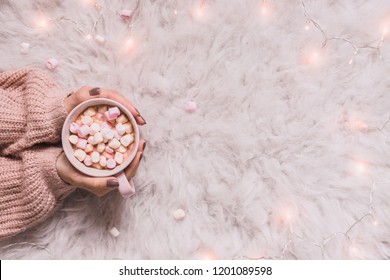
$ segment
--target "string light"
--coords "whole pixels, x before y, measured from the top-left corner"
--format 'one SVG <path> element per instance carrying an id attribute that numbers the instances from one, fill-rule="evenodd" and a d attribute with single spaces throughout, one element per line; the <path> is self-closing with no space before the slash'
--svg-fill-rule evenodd
<path id="1" fill-rule="evenodd" d="M 356 55 L 357 55 L 359 51 L 365 49 L 374 50 L 379 58 L 385 62 L 390 64 L 390 61 L 384 57 L 381 52 L 381 48 L 383 44 L 386 35 L 388 31 L 388 27 L 387 26 L 382 29 L 382 35 L 377 45 L 366 44 L 359 46 L 351 41 L 351 40 L 345 37 L 340 37 L 336 36 L 332 37 L 329 37 L 321 26 L 317 21 L 310 17 L 305 4 L 304 0 L 300 0 L 301 6 L 303 8 L 303 12 L 307 22 L 311 23 L 318 31 L 320 31 L 324 39 L 322 43 L 323 49 L 327 45 L 328 41 L 336 40 L 343 41 L 352 47 L 354 51 L 352 57 L 349 61 L 349 64 L 352 64 Z"/>
<path id="2" fill-rule="evenodd" d="M 269 12 L 269 6 L 267 0 L 263 0 L 260 7 L 260 10 L 263 15 L 267 15 Z"/>

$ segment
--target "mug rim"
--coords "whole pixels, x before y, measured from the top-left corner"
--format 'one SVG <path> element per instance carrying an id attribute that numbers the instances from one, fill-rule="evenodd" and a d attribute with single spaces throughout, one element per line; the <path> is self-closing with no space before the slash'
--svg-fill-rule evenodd
<path id="1" fill-rule="evenodd" d="M 139 144 L 140 139 L 139 134 L 139 130 L 138 125 L 134 117 L 126 107 L 118 102 L 110 99 L 104 98 L 95 98 L 84 101 L 76 106 L 67 116 L 64 123 L 61 136 L 63 149 L 66 156 L 74 168 L 86 175 L 94 177 L 105 177 L 112 176 L 119 173 L 125 169 L 131 162 L 134 158 L 137 152 Z M 99 105 L 117 106 L 127 117 L 131 123 L 133 127 L 134 137 L 134 145 L 132 150 L 126 158 L 122 164 L 118 165 L 113 169 L 97 169 L 92 167 L 88 167 L 77 159 L 74 155 L 74 150 L 71 144 L 68 139 L 70 135 L 69 127 L 71 123 L 75 121 L 78 116 L 87 108 L 93 106 L 97 106 Z"/>

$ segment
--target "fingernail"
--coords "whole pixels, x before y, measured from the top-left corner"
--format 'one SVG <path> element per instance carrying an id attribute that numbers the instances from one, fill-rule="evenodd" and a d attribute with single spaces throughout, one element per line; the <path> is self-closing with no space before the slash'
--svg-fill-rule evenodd
<path id="1" fill-rule="evenodd" d="M 93 88 L 89 91 L 89 93 L 91 96 L 99 95 L 101 91 L 101 89 L 97 87 Z"/>
<path id="2" fill-rule="evenodd" d="M 143 120 L 144 124 L 147 124 L 144 118 L 140 115 L 139 117 Z"/>
<path id="3" fill-rule="evenodd" d="M 146 144 L 146 140 L 143 145 L 143 152 L 145 150 Z"/>
<path id="4" fill-rule="evenodd" d="M 141 117 L 140 113 L 138 109 L 134 107 L 134 108 L 136 111 L 139 117 Z"/>
<path id="5" fill-rule="evenodd" d="M 118 187 L 119 185 L 119 184 L 118 180 L 113 179 L 109 179 L 108 181 L 107 179 L 107 187 Z"/>
<path id="6" fill-rule="evenodd" d="M 143 153 L 141 153 L 139 158 L 139 162 L 140 162 L 143 156 Z"/>

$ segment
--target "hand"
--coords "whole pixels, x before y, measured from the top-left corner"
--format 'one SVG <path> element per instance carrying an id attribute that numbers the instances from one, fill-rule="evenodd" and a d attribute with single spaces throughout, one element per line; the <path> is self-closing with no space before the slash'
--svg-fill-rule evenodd
<path id="1" fill-rule="evenodd" d="M 82 86 L 79 90 L 67 97 L 64 101 L 64 105 L 65 109 L 68 113 L 79 104 L 84 101 L 95 98 L 106 98 L 114 100 L 120 103 L 126 107 L 134 117 L 136 121 L 139 125 L 145 125 L 146 122 L 139 112 L 134 106 L 131 102 L 117 92 L 112 90 L 97 88 L 93 88 L 89 86 Z"/>
<path id="2" fill-rule="evenodd" d="M 119 183 L 115 176 L 107 177 L 92 177 L 85 175 L 74 168 L 71 164 L 66 157 L 66 156 L 63 152 L 59 157 L 56 163 L 57 171 L 62 180 L 71 185 L 85 189 L 93 193 L 98 196 L 102 196 L 117 188 L 119 185 Z M 137 170 L 140 162 L 142 158 L 142 154 L 145 147 L 146 142 L 142 140 L 139 145 L 137 153 L 134 159 L 128 167 L 124 171 L 128 180 L 135 176 Z"/>
<path id="3" fill-rule="evenodd" d="M 99 196 L 102 196 L 117 188 L 119 183 L 115 176 L 109 177 L 92 177 L 85 175 L 74 168 L 67 159 L 63 152 L 58 159 L 56 165 L 59 176 L 67 183 L 87 190 Z M 144 125 L 147 123 L 131 102 L 115 91 L 106 89 L 97 88 L 93 88 L 89 86 L 83 86 L 64 100 L 64 105 L 65 109 L 68 113 L 80 103 L 89 99 L 98 98 L 106 98 L 114 100 L 120 103 L 126 107 L 134 117 L 138 125 Z M 142 158 L 142 154 L 145 148 L 146 144 L 145 140 L 141 140 L 135 157 L 131 163 L 124 171 L 128 180 L 135 176 L 139 163 Z"/>

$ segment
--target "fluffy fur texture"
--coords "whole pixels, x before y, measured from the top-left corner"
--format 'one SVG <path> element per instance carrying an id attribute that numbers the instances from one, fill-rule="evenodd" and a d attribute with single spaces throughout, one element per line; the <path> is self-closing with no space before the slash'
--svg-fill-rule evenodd
<path id="1" fill-rule="evenodd" d="M 65 15 L 90 29 L 97 14 L 94 8 L 77 1 L 14 1 L 0 0 L 0 69 L 5 70 L 28 66 L 43 68 L 47 58 L 56 57 L 60 64 L 52 74 L 64 88 L 73 89 L 85 84 L 115 89 L 132 100 L 148 123 L 142 130 L 142 135 L 148 142 L 142 163 L 135 178 L 138 193 L 131 199 L 124 199 L 116 192 L 101 198 L 79 191 L 70 197 L 61 210 L 45 223 L 19 236 L 1 244 L 0 257 L 14 259 L 188 259 L 212 257 L 226 259 L 242 256 L 295 259 L 386 259 L 390 257 L 390 149 L 388 137 L 390 125 L 386 125 L 390 115 L 388 64 L 378 58 L 374 49 L 362 49 L 351 64 L 347 63 L 355 51 L 343 40 L 332 40 L 321 50 L 322 34 L 312 26 L 305 31 L 305 18 L 299 1 L 268 1 L 272 9 L 267 15 L 262 15 L 258 0 L 235 1 L 207 0 L 202 17 L 192 13 L 200 1 L 178 1 L 178 15 L 174 16 L 174 1 L 153 0 L 141 1 L 139 14 L 134 21 L 134 49 L 128 54 L 123 49 L 127 26 L 119 17 L 106 10 L 97 31 L 108 40 L 102 45 L 86 40 L 76 32 L 71 22 L 61 22 L 43 32 L 28 27 L 40 13 L 53 17 Z M 377 44 L 381 36 L 382 20 L 390 8 L 387 1 L 338 0 L 306 1 L 308 11 L 321 25 L 328 36 L 344 36 L 360 46 L 366 44 Z M 105 1 L 115 10 L 134 7 L 135 1 Z M 183 221 L 176 222 L 171 214 L 180 206 L 188 213 Z M 184 105 L 189 99 L 197 102 L 198 110 L 192 114 L 185 112 Z M 28 41 L 32 47 L 28 55 L 19 54 L 19 44 Z M 313 64 L 304 57 L 317 48 L 319 56 Z M 381 52 L 390 60 L 390 44 L 386 38 Z M 122 233 L 115 239 L 108 233 L 114 225 Z M 371 189 L 372 193 L 372 214 L 353 224 L 369 212 Z M 323 253 L 319 246 L 324 242 Z"/>

